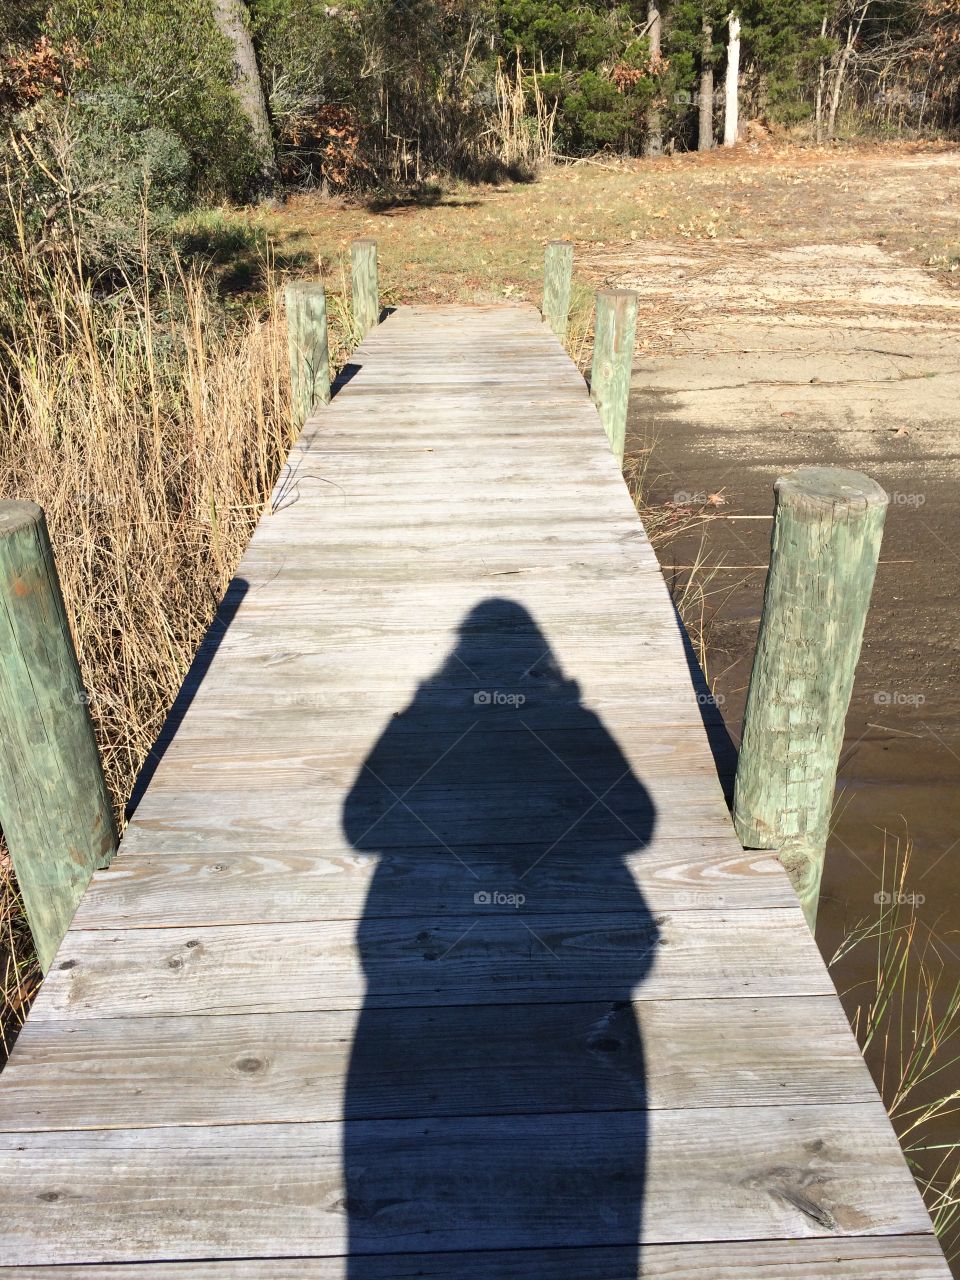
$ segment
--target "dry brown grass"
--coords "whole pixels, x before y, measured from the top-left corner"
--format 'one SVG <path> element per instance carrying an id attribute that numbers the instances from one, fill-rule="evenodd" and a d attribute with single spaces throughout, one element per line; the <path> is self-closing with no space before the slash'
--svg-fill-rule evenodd
<path id="1" fill-rule="evenodd" d="M 107 778 L 119 813 L 261 512 L 290 441 L 286 336 L 275 280 L 267 269 L 263 304 L 227 321 L 199 271 L 186 271 L 174 260 L 149 290 L 133 280 L 105 301 L 97 301 L 70 259 L 43 268 L 24 247 L 6 270 L 19 273 L 22 308 L 0 358 L 7 375 L 0 387 L 0 497 L 34 500 L 46 513 Z M 4 1048 L 21 1021 L 39 977 L 6 858 L 0 859 L 0 968 Z"/>
<path id="2" fill-rule="evenodd" d="M 533 174 L 553 159 L 555 124 L 559 100 L 550 107 L 541 90 L 540 82 L 535 67 L 528 75 L 518 56 L 513 74 L 504 70 L 502 62 L 498 62 L 495 84 L 497 110 L 494 130 L 499 158 L 509 169 Z"/>
<path id="3" fill-rule="evenodd" d="M 8 854 L 0 847 L 0 1016 L 0 1066 L 8 1053 L 10 1041 L 24 1019 L 39 979 L 39 971 Z"/>

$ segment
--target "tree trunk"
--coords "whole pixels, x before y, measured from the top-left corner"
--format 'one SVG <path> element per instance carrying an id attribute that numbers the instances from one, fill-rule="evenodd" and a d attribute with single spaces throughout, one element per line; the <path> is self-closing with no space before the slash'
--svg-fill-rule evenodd
<path id="1" fill-rule="evenodd" d="M 841 99 L 844 78 L 852 56 L 854 48 L 871 4 L 873 0 L 866 0 L 854 21 L 852 16 L 848 26 L 847 38 L 836 69 L 831 90 L 827 134 L 828 138 L 833 139 L 835 135 L 836 119 Z"/>
<path id="2" fill-rule="evenodd" d="M 221 34 L 230 42 L 234 61 L 234 86 L 250 125 L 254 141 L 261 158 L 262 176 L 271 185 L 277 175 L 272 131 L 255 52 L 246 19 L 246 8 L 243 0 L 214 0 L 214 17 Z"/>
<path id="3" fill-rule="evenodd" d="M 827 129 L 827 137 L 832 140 L 835 136 L 836 121 L 842 93 L 843 82 L 852 51 L 854 36 L 854 28 L 852 22 L 848 28 L 847 40 L 842 51 L 835 71 L 833 83 L 831 89 Z"/>
<path id="4" fill-rule="evenodd" d="M 728 147 L 736 146 L 738 129 L 738 95 L 741 23 L 735 12 L 730 12 L 728 19 L 729 35 L 725 90 L 725 117 L 723 146 Z"/>
<path id="5" fill-rule="evenodd" d="M 713 55 L 713 27 L 706 9 L 702 16 L 701 70 L 699 94 L 699 118 L 698 151 L 707 151 L 714 147 L 713 125 L 713 106 L 714 84 Z"/>
<path id="6" fill-rule="evenodd" d="M 654 158 L 662 155 L 662 123 L 659 102 L 659 84 L 655 83 L 655 96 L 646 114 L 646 126 L 643 153 L 646 158 Z M 656 0 L 648 0 L 648 32 L 650 44 L 651 68 L 655 82 L 658 81 L 661 56 L 661 16 L 656 4 Z"/>
<path id="7" fill-rule="evenodd" d="M 818 77 L 816 95 L 815 118 L 815 140 L 817 145 L 821 145 L 823 138 L 823 107 L 826 76 L 826 66 L 825 59 L 821 56 L 818 67 Z M 822 19 L 820 35 L 821 40 L 825 40 L 827 28 L 827 13 L 825 12 Z"/>

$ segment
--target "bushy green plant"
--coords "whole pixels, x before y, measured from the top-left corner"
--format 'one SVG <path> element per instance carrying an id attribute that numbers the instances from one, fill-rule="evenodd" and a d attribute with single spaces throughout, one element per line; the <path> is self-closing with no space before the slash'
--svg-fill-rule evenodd
<path id="1" fill-rule="evenodd" d="M 3 152 L 11 203 L 8 218 L 20 221 L 17 235 L 25 235 L 34 252 L 52 254 L 65 251 L 91 274 L 128 272 L 143 261 L 144 230 L 152 235 L 165 228 L 190 200 L 190 159 L 180 139 L 170 131 L 144 121 L 141 102 L 125 88 L 105 87 L 60 99 L 49 96 L 14 116 Z"/>
<path id="2" fill-rule="evenodd" d="M 642 136 L 644 111 L 658 90 L 657 80 L 650 72 L 648 42 L 642 35 L 646 17 L 646 4 L 607 5 L 598 0 L 568 6 L 550 0 L 498 0 L 499 37 L 503 48 L 528 64 L 545 70 L 540 82 L 544 95 L 557 103 L 556 134 L 560 150 L 578 155 L 605 148 L 633 150 Z"/>
<path id="3" fill-rule="evenodd" d="M 332 6 L 317 0 L 250 0 L 251 24 L 275 133 L 281 174 L 288 184 L 326 182 L 337 188 L 351 185 L 364 169 L 359 143 L 361 126 L 368 132 L 380 115 L 374 86 L 362 72 L 364 53 L 360 17 L 371 6 Z"/>
<path id="4" fill-rule="evenodd" d="M 39 34 L 46 7 L 45 0 L 0 0 L 0 49 L 8 45 L 17 45 L 33 40 Z"/>
<path id="5" fill-rule="evenodd" d="M 122 84 L 129 100 L 125 119 L 139 132 L 152 127 L 176 136 L 190 160 L 190 186 L 200 197 L 244 196 L 258 177 L 258 162 L 246 120 L 233 87 L 232 52 L 215 24 L 211 0 L 53 0 L 46 19 L 46 33 L 57 47 L 70 45 L 83 50 L 85 65 L 73 77 L 72 89 L 77 93 L 102 93 Z"/>
<path id="6" fill-rule="evenodd" d="M 766 90 L 766 111 L 773 119 L 789 124 L 808 117 L 820 58 L 829 57 L 833 44 L 820 38 L 820 30 L 827 0 L 746 0 L 743 10 L 743 37 L 746 56 L 762 75 Z"/>

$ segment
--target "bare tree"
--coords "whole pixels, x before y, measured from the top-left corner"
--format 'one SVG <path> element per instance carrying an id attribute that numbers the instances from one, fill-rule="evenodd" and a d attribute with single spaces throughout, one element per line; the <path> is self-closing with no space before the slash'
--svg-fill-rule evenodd
<path id="1" fill-rule="evenodd" d="M 251 131 L 261 159 L 263 178 L 271 184 L 277 175 L 273 136 L 256 55 L 249 29 L 244 0 L 213 0 L 214 15 L 218 28 L 233 49 L 235 87 L 243 109 L 250 123 Z"/>
<path id="2" fill-rule="evenodd" d="M 655 82 L 655 95 L 647 111 L 643 154 L 650 159 L 661 155 L 663 146 L 661 113 L 659 102 L 659 87 L 656 82 L 659 75 L 661 59 L 661 16 L 656 0 L 648 0 L 647 27 L 650 49 L 651 72 Z"/>
<path id="3" fill-rule="evenodd" d="M 818 74 L 815 105 L 815 140 L 818 145 L 823 141 L 823 112 L 826 83 L 826 62 L 825 57 L 821 55 L 818 66 Z M 826 38 L 828 22 L 828 12 L 825 8 L 821 24 L 820 37 L 822 43 Z"/>
<path id="4" fill-rule="evenodd" d="M 708 10 L 704 8 L 702 19 L 701 69 L 699 93 L 699 116 L 698 151 L 707 151 L 714 147 L 713 123 L 714 74 L 713 59 L 713 29 Z"/>
<path id="5" fill-rule="evenodd" d="M 732 10 L 728 17 L 728 28 L 729 32 L 725 90 L 725 116 L 723 146 L 728 147 L 736 146 L 738 130 L 738 98 L 741 24 L 737 14 Z"/>
<path id="6" fill-rule="evenodd" d="M 827 136 L 832 139 L 835 135 L 837 117 L 845 78 L 859 37 L 873 0 L 854 0 L 854 3 L 846 6 L 845 18 L 847 26 L 845 38 L 836 58 L 833 68 L 833 78 L 830 90 L 830 97 L 827 127 Z"/>

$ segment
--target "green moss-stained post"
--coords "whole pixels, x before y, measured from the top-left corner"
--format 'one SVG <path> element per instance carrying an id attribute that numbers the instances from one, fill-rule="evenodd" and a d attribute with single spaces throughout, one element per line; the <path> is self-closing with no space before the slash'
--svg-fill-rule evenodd
<path id="1" fill-rule="evenodd" d="M 46 972 L 94 870 L 108 865 L 116 849 L 117 834 L 42 509 L 30 502 L 1 502 L 0 507 L 0 822 L 7 840 L 41 965 Z"/>
<path id="2" fill-rule="evenodd" d="M 594 347 L 591 377 L 591 397 L 596 405 L 613 452 L 622 463 L 624 453 L 626 426 L 637 317 L 637 294 L 629 291 L 606 291 L 597 293 Z"/>
<path id="3" fill-rule="evenodd" d="M 372 239 L 358 239 L 351 244 L 353 318 L 361 339 L 379 322 L 380 307 L 379 300 L 377 256 L 377 242 Z"/>
<path id="4" fill-rule="evenodd" d="M 326 305 L 324 288 L 321 282 L 292 282 L 285 287 L 285 294 L 291 386 L 291 400 L 294 425 L 299 429 L 316 406 L 330 401 L 330 378 Z"/>
<path id="5" fill-rule="evenodd" d="M 880 486 L 862 473 L 809 466 L 777 479 L 771 554 L 756 652 L 747 697 L 734 798 L 734 821 L 741 843 L 748 848 L 776 848 L 790 875 L 811 930 L 815 928 L 822 871 L 844 729 L 880 547 L 888 497 Z"/>
<path id="6" fill-rule="evenodd" d="M 571 299 L 573 264 L 573 244 L 563 241 L 551 241 L 546 247 L 544 273 L 543 304 L 543 316 L 561 343 L 565 340 Z"/>

